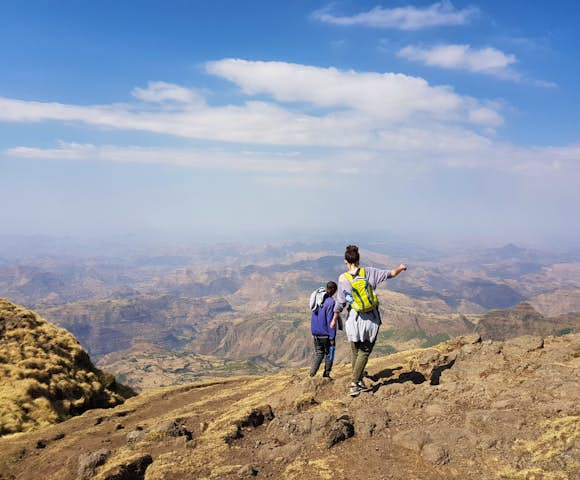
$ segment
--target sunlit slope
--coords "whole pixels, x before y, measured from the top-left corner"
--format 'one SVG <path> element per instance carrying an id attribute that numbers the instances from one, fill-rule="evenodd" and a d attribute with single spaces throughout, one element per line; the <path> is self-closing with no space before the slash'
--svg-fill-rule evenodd
<path id="1" fill-rule="evenodd" d="M 146 392 L 111 410 L 96 410 L 33 433 L 0 439 L 0 471 L 18 478 L 36 478 L 40 473 L 46 480 L 78 477 L 110 480 L 114 478 L 175 479 L 236 479 L 248 477 L 291 479 L 370 478 L 409 479 L 576 479 L 580 473 L 580 381 L 580 335 L 542 338 L 529 336 L 503 342 L 481 341 L 477 335 L 458 338 L 427 349 L 413 350 L 373 359 L 367 367 L 373 390 L 354 399 L 346 395 L 350 370 L 347 364 L 337 365 L 333 380 L 307 377 L 306 370 L 291 370 L 263 377 L 237 377 Z M 34 448 L 40 441 L 45 448 Z"/>
<path id="2" fill-rule="evenodd" d="M 95 368 L 86 352 L 72 334 L 51 324 L 33 312 L 0 298 L 0 434 L 30 430 L 39 426 L 53 423 L 92 408 L 112 407 L 121 403 L 130 391 L 117 385 L 114 377 L 103 373 Z"/>

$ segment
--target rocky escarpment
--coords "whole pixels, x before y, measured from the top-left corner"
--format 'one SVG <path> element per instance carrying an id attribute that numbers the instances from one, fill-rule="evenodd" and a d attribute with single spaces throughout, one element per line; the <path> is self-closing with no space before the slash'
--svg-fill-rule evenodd
<path id="1" fill-rule="evenodd" d="M 96 360 L 107 354 L 126 350 L 138 343 L 151 343 L 163 348 L 176 349 L 184 345 L 191 337 L 195 337 L 211 318 L 217 314 L 231 312 L 231 307 L 223 298 L 187 298 L 170 295 L 137 295 L 127 298 L 118 298 L 74 303 L 45 308 L 41 311 L 45 317 L 74 334 Z"/>
<path id="2" fill-rule="evenodd" d="M 391 479 L 574 479 L 580 478 L 580 334 L 546 338 L 526 336 L 504 342 L 482 341 L 478 335 L 457 338 L 431 348 L 399 353 L 369 361 L 367 382 L 372 384 L 372 390 L 353 399 L 347 395 L 350 367 L 344 363 L 334 369 L 334 380 L 308 377 L 306 370 L 296 370 L 264 377 L 240 377 L 181 386 L 140 394 L 116 409 L 92 411 L 57 425 L 16 437 L 0 439 L 0 470 L 6 478 L 36 478 L 40 473 L 47 479 L 75 478 L 107 480 L 129 478 L 152 480 L 174 478 L 235 479 L 243 478 L 298 479 L 358 478 Z M 71 455 L 72 446 L 78 454 Z"/>
<path id="3" fill-rule="evenodd" d="M 497 340 L 504 340 L 527 334 L 528 332 L 532 332 L 536 335 L 553 335 L 580 331 L 580 313 L 572 313 L 562 314 L 556 317 L 547 317 L 538 312 L 529 302 L 524 302 L 511 309 L 499 310 L 495 310 L 482 314 L 475 330 L 480 333 L 483 338 Z"/>
<path id="4" fill-rule="evenodd" d="M 92 408 L 114 407 L 132 394 L 131 390 L 116 383 L 115 378 L 95 368 L 86 352 L 70 333 L 51 324 L 31 311 L 0 298 L 0 435 L 29 430 L 39 426 L 54 423 Z"/>

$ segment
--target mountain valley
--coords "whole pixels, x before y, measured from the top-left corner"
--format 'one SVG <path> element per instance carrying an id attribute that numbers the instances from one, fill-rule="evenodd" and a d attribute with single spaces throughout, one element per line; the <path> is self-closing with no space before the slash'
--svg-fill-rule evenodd
<path id="1" fill-rule="evenodd" d="M 101 368 L 112 372 L 137 389 L 177 384 L 207 377 L 273 372 L 283 368 L 307 365 L 311 352 L 307 299 L 310 291 L 342 273 L 342 258 L 328 245 L 289 244 L 277 247 L 253 247 L 230 246 L 161 252 L 153 256 L 140 255 L 85 257 L 47 256 L 5 260 L 0 267 L 0 287 L 3 295 L 34 309 L 50 321 L 72 332 Z M 574 256 L 555 255 L 508 245 L 495 249 L 428 254 L 423 250 L 415 251 L 418 258 L 403 275 L 379 288 L 383 324 L 376 348 L 380 354 L 433 345 L 454 336 L 477 332 L 485 338 L 504 339 L 523 334 L 561 334 L 580 331 L 580 265 Z M 391 268 L 395 263 L 413 258 L 414 250 L 402 251 L 403 257 L 397 259 L 379 252 L 390 250 L 386 245 L 374 245 L 375 250 L 362 251 L 364 261 L 380 268 Z M 349 355 L 343 336 L 339 333 L 337 358 L 344 361 Z"/>

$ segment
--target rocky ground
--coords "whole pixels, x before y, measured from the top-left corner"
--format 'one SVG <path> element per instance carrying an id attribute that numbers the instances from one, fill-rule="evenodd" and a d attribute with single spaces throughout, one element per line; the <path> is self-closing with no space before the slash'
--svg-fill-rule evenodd
<path id="1" fill-rule="evenodd" d="M 144 393 L 113 409 L 93 410 L 59 424 L 30 433 L 12 435 L 0 439 L 0 479 L 127 479 L 236 479 L 243 478 L 302 479 L 455 479 L 572 480 L 580 477 L 580 335 L 541 338 L 529 336 L 502 342 L 483 341 L 475 336 L 460 337 L 428 349 L 408 351 L 371 360 L 368 371 L 373 390 L 354 399 L 347 395 L 350 366 L 341 363 L 334 369 L 334 380 L 307 377 L 305 369 L 258 377 L 241 377 L 184 385 Z"/>

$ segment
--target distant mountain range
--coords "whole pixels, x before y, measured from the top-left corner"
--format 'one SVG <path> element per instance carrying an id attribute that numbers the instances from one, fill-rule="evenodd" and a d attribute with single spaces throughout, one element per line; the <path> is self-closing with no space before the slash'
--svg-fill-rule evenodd
<path id="1" fill-rule="evenodd" d="M 337 277 L 343 270 L 342 256 L 294 243 L 288 247 L 219 247 L 214 253 L 209 249 L 197 253 L 169 252 L 147 256 L 73 258 L 56 256 L 0 262 L 0 292 L 7 297 L 35 309 L 48 319 L 72 332 L 100 366 L 119 374 L 137 388 L 178 383 L 206 376 L 274 371 L 280 367 L 306 365 L 311 353 L 307 299 L 311 290 Z M 547 335 L 579 331 L 578 318 L 580 310 L 580 264 L 555 255 L 529 250 L 513 245 L 500 248 L 449 255 L 422 255 L 423 260 L 409 261 L 409 270 L 378 289 L 384 322 L 376 349 L 384 353 L 431 345 L 456 335 L 477 331 L 487 338 L 501 339 L 528 333 Z M 373 250 L 361 251 L 364 263 L 382 268 L 391 268 L 401 261 Z M 339 359 L 347 359 L 348 347 L 339 343 L 337 353 Z M 204 264 L 202 258 L 223 260 Z"/>

